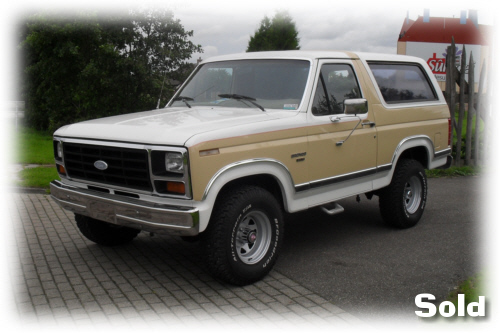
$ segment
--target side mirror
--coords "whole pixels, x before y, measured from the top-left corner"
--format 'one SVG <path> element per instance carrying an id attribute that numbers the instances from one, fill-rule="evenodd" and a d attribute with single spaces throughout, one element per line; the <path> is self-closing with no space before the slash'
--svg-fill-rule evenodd
<path id="1" fill-rule="evenodd" d="M 348 99 L 344 100 L 344 114 L 353 115 L 362 114 L 366 114 L 368 111 L 368 104 L 366 99 L 360 98 L 358 99 Z"/>

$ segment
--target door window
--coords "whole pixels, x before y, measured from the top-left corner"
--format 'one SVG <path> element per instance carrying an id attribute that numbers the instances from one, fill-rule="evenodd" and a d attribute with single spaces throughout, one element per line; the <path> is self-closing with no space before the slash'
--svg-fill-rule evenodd
<path id="1" fill-rule="evenodd" d="M 324 64 L 321 69 L 313 102 L 312 113 L 317 116 L 337 114 L 343 113 L 343 104 L 345 99 L 361 98 L 359 86 L 353 70 L 350 65 L 344 64 Z"/>

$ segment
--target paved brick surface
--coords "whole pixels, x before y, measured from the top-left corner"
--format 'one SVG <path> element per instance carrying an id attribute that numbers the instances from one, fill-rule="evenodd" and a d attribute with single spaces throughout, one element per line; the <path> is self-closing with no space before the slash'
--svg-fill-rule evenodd
<path id="1" fill-rule="evenodd" d="M 201 248 L 195 243 L 185 242 L 180 237 L 151 235 L 143 232 L 130 244 L 119 247 L 101 247 L 85 239 L 79 232 L 74 222 L 73 214 L 63 210 L 47 195 L 32 193 L 11 193 L 7 199 L 12 237 L 9 249 L 9 272 L 13 286 L 12 291 L 20 321 L 27 326 L 52 325 L 56 327 L 63 325 L 109 325 L 113 327 L 135 327 L 135 325 L 184 327 L 206 325 L 246 327 L 250 324 L 259 327 L 295 327 L 305 325 L 336 327 L 364 325 L 361 321 L 285 276 L 275 271 L 258 283 L 243 287 L 235 287 L 218 282 L 208 275 L 199 259 Z"/>

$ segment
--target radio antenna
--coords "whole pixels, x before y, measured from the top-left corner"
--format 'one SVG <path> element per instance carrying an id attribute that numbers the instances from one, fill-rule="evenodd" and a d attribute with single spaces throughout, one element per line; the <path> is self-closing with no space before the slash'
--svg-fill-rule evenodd
<path id="1" fill-rule="evenodd" d="M 160 93 L 156 109 L 159 109 L 160 104 L 161 100 L 162 93 L 165 81 L 166 75 L 166 70 L 164 75 L 162 84 Z"/>

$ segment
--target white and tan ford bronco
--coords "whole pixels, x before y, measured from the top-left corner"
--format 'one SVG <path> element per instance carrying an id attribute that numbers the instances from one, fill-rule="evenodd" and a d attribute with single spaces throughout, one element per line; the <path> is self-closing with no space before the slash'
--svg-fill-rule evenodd
<path id="1" fill-rule="evenodd" d="M 434 76 L 424 61 L 415 57 L 345 52 L 284 51 L 250 53 L 215 57 L 202 62 L 163 109 L 111 117 L 64 126 L 54 133 L 54 154 L 61 181 L 51 182 L 51 196 L 64 208 L 74 212 L 77 225 L 84 236 L 100 245 L 117 245 L 132 241 L 141 230 L 154 233 L 170 233 L 186 237 L 198 235 L 210 272 L 216 277 L 236 285 L 248 284 L 263 278 L 273 267 L 284 239 L 284 212 L 292 213 L 319 206 L 331 216 L 344 210 L 336 201 L 361 194 L 378 196 L 381 216 L 391 227 L 404 228 L 413 227 L 423 215 L 427 194 L 427 182 L 424 170 L 448 166 L 451 161 L 450 132 L 450 113 Z"/>

